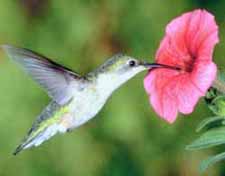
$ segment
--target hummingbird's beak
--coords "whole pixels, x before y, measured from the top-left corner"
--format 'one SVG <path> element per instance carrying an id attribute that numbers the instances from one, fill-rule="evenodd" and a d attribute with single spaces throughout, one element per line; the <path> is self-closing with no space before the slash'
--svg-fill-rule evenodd
<path id="1" fill-rule="evenodd" d="M 152 63 L 142 62 L 141 65 L 142 65 L 148 69 L 151 70 L 149 69 L 160 68 L 166 68 L 176 70 L 180 70 L 180 68 L 172 66 L 161 64 L 156 63 Z"/>

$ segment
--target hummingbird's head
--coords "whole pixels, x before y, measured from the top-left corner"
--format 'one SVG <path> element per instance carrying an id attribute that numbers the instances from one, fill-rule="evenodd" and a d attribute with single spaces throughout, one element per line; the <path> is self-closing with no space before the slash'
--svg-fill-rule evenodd
<path id="1" fill-rule="evenodd" d="M 172 67 L 155 63 L 149 63 L 145 61 L 141 61 L 129 56 L 124 55 L 120 54 L 118 54 L 109 59 L 95 71 L 95 74 L 99 81 L 100 82 L 113 86 L 117 87 L 133 77 L 137 74 L 145 70 L 150 70 L 154 68 L 166 67 L 171 68 L 173 68 Z"/>
<path id="2" fill-rule="evenodd" d="M 138 73 L 145 70 L 150 70 L 156 68 L 164 68 L 177 69 L 175 68 L 170 66 L 154 63 L 147 63 L 149 62 L 139 60 L 132 57 L 121 54 L 118 54 L 109 59 L 102 65 L 96 70 L 100 73 L 108 74 L 117 75 L 120 77 L 125 77 L 130 78 L 134 76 Z"/>

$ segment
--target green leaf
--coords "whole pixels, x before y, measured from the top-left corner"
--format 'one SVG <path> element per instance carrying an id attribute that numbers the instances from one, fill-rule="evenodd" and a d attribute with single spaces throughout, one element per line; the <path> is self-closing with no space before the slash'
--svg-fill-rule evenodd
<path id="1" fill-rule="evenodd" d="M 196 150 L 203 149 L 215 146 L 222 144 L 225 144 L 225 127 L 220 127 L 218 128 L 212 129 L 206 132 L 197 139 L 192 143 L 185 148 L 188 150 Z"/>
<path id="2" fill-rule="evenodd" d="M 206 127 L 213 124 L 213 123 L 225 120 L 225 117 L 217 116 L 212 116 L 214 117 L 210 117 L 205 119 L 197 126 L 196 131 L 197 132 L 199 132 Z"/>
<path id="3" fill-rule="evenodd" d="M 205 99 L 205 101 L 208 107 L 215 115 L 220 116 L 225 116 L 225 94 L 220 92 L 217 88 L 210 88 L 207 92 L 204 99 Z M 224 86 L 225 88 L 225 85 Z"/>
<path id="4" fill-rule="evenodd" d="M 225 96 L 218 96 L 211 102 L 212 103 L 208 105 L 209 107 L 214 113 L 215 114 L 219 116 L 225 116 Z"/>
<path id="5" fill-rule="evenodd" d="M 225 160 L 225 152 L 218 154 L 214 156 L 212 156 L 207 159 L 202 161 L 200 165 L 200 171 L 201 173 L 205 172 L 206 169 L 210 166 L 222 160 Z"/>

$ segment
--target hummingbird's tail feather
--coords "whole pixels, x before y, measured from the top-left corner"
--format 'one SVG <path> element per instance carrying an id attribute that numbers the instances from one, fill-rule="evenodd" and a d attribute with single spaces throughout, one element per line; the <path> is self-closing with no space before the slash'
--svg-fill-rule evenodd
<path id="1" fill-rule="evenodd" d="M 36 147 L 43 143 L 45 141 L 49 139 L 53 136 L 59 132 L 59 133 L 63 133 L 67 132 L 68 128 L 70 128 L 70 120 L 72 120 L 72 118 L 68 112 L 66 107 L 62 107 L 57 104 L 58 103 L 52 102 L 42 113 L 34 123 L 32 127 L 29 131 L 26 138 L 23 141 L 16 149 L 13 153 L 15 155 L 19 153 L 21 151 L 32 147 Z"/>
<path id="2" fill-rule="evenodd" d="M 35 136 L 33 137 L 29 137 L 29 136 L 25 139 L 23 143 L 19 145 L 13 153 L 15 155 L 16 155 L 21 151 L 25 149 L 27 149 L 34 146 L 35 147 L 39 146 L 41 144 L 45 141 L 52 137 L 53 136 L 58 132 L 63 132 L 65 131 L 60 131 L 60 126 L 58 124 L 54 124 L 50 126 L 45 128 L 44 130 L 39 133 Z"/>

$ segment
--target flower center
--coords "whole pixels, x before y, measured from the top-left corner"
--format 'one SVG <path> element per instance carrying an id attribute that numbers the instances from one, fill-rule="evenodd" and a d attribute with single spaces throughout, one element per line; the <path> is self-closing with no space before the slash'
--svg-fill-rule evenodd
<path id="1" fill-rule="evenodd" d="M 194 64 L 194 62 L 196 58 L 196 57 L 192 55 L 193 56 L 187 56 L 182 58 L 182 62 L 180 66 L 181 70 L 184 72 L 188 72 L 188 73 L 192 72 Z"/>

